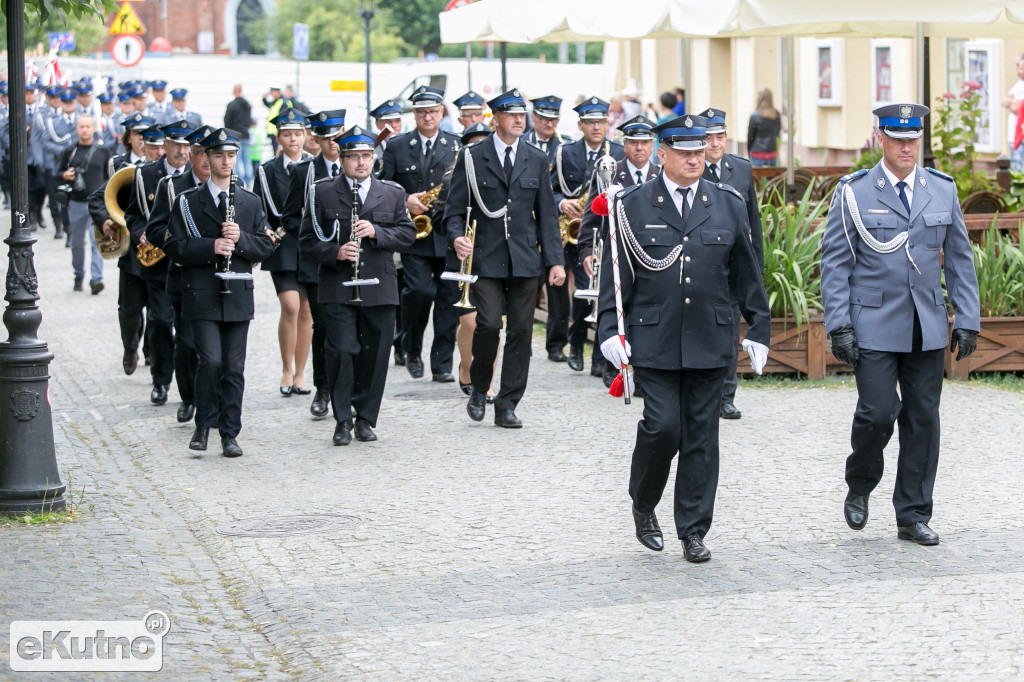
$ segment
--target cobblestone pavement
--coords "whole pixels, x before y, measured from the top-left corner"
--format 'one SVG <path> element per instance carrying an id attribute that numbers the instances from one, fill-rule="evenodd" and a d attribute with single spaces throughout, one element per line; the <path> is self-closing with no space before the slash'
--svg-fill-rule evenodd
<path id="1" fill-rule="evenodd" d="M 7 652 L 10 619 L 137 619 L 151 609 L 165 609 L 172 621 L 163 671 L 151 679 L 668 679 L 1009 679 L 1024 676 L 1024 505 L 1020 498 L 1024 394 L 947 382 L 942 406 L 943 444 L 933 525 L 943 540 L 928 549 L 897 540 L 891 503 L 895 449 L 864 532 L 851 532 L 842 520 L 843 466 L 856 391 L 849 382 L 800 389 L 741 385 L 737 401 L 744 418 L 722 424 L 722 473 L 714 525 L 707 539 L 714 558 L 705 565 L 688 565 L 672 535 L 670 505 L 659 508 L 669 541 L 665 553 L 649 553 L 634 539 L 626 487 L 630 452 L 642 400 L 628 407 L 606 395 L 598 380 L 547 361 L 537 337 L 529 387 L 518 412 L 526 427 L 512 432 L 469 421 L 458 386 L 411 379 L 403 368 L 391 368 L 376 442 L 332 447 L 333 421 L 311 422 L 308 397 L 278 396 L 277 305 L 269 275 L 257 276 L 257 319 L 250 329 L 240 460 L 187 451 L 192 426 L 175 422 L 176 389 L 165 407 L 150 406 L 147 369 L 124 377 L 116 318 L 116 267 L 107 262 L 106 290 L 97 296 L 71 292 L 70 253 L 46 231 L 36 246 L 44 319 L 41 335 L 55 354 L 50 387 L 58 461 L 82 499 L 80 521 L 57 527 L 0 527 L 0 648 Z M 225 536 L 215 532 L 229 523 L 301 515 L 328 515 L 335 524 L 326 532 L 273 537 Z M 13 676 L 3 654 L 0 678 Z"/>

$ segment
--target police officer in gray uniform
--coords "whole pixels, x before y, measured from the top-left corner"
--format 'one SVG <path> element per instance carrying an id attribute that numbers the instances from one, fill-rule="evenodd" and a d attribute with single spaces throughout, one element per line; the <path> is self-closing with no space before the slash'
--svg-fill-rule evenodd
<path id="1" fill-rule="evenodd" d="M 700 114 L 707 119 L 708 146 L 705 152 L 705 165 L 704 178 L 715 183 L 720 182 L 729 185 L 738 191 L 745 200 L 753 250 L 763 273 L 764 263 L 762 229 L 759 204 L 752 175 L 752 167 L 750 161 L 742 157 L 724 152 L 727 136 L 725 118 L 727 113 L 719 109 L 709 108 Z M 743 415 L 733 404 L 738 382 L 735 367 L 727 376 L 719 415 L 724 419 L 739 419 Z M 738 309 L 734 308 L 734 319 L 736 323 L 735 335 L 738 340 L 739 333 L 739 318 Z"/>
<path id="2" fill-rule="evenodd" d="M 868 497 L 881 479 L 884 465 L 883 452 L 898 421 L 900 446 L 893 499 L 899 538 L 925 545 L 937 545 L 940 537 L 927 525 L 932 515 L 932 495 L 938 459 L 940 394 L 942 386 L 945 346 L 960 360 L 974 353 L 980 322 L 978 287 L 971 247 L 952 178 L 933 169 L 916 166 L 927 107 L 915 104 L 894 104 L 876 108 L 883 159 L 871 169 L 858 171 L 843 178 L 833 197 L 822 248 L 821 285 L 826 324 L 835 357 L 854 367 L 859 397 L 852 425 L 852 452 L 847 459 L 845 476 L 849 489 L 843 508 L 848 526 L 859 531 L 868 521 Z M 955 314 L 951 340 L 947 332 L 947 308 L 940 282 L 943 272 L 949 299 Z"/>
<path id="3" fill-rule="evenodd" d="M 726 375 L 737 362 L 732 303 L 736 302 L 750 326 L 743 344 L 759 374 L 767 359 L 770 331 L 770 313 L 755 255 L 751 247 L 743 198 L 731 187 L 701 178 L 704 170 L 705 120 L 698 116 L 683 116 L 657 125 L 662 175 L 616 194 L 609 218 L 610 243 L 616 243 L 617 262 L 610 247 L 603 249 L 597 335 L 606 361 L 617 369 L 631 362 L 645 397 L 643 419 L 638 423 L 629 484 L 636 535 L 641 544 L 655 551 L 663 550 L 663 537 L 654 512 L 667 484 L 673 457 L 679 455 L 673 505 L 675 525 L 688 562 L 704 562 L 711 556 L 703 540 L 711 526 L 719 472 L 719 405 Z M 625 324 L 623 341 L 618 330 L 619 311 Z M 621 301 L 616 299 L 617 284 L 621 285 Z M 617 265 L 620 282 L 612 279 Z"/>

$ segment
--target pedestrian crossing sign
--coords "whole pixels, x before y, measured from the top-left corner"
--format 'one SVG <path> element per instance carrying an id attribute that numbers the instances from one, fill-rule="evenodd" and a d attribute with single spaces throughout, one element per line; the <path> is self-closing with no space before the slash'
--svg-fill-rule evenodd
<path id="1" fill-rule="evenodd" d="M 140 35 L 146 33 L 146 28 L 141 22 L 132 6 L 129 2 L 124 2 L 114 19 L 109 32 L 112 35 Z"/>

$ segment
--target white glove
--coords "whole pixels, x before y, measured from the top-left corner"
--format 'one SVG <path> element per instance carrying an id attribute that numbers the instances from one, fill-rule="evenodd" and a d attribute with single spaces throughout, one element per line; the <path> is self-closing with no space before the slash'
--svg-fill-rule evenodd
<path id="1" fill-rule="evenodd" d="M 615 369 L 620 369 L 624 366 L 629 364 L 629 357 L 631 353 L 629 342 L 625 340 L 625 348 L 618 335 L 615 335 L 602 342 L 600 346 L 601 351 L 607 362 L 610 362 Z"/>
<path id="2" fill-rule="evenodd" d="M 769 348 L 764 345 L 754 341 L 744 339 L 741 343 L 741 347 L 748 352 L 751 362 L 751 368 L 760 376 L 768 358 Z"/>

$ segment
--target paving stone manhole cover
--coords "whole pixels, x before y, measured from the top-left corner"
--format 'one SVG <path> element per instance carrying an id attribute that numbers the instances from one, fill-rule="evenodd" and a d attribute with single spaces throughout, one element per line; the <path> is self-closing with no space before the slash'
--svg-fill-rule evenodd
<path id="1" fill-rule="evenodd" d="M 272 537 L 329 532 L 333 530 L 359 525 L 362 521 L 358 517 L 343 515 L 291 515 L 239 521 L 216 528 L 215 532 L 220 535 L 238 537 Z"/>
<path id="2" fill-rule="evenodd" d="M 435 390 L 429 390 L 395 394 L 391 397 L 396 400 L 441 400 L 464 399 L 465 395 L 460 392 L 449 389 L 439 389 Z"/>

